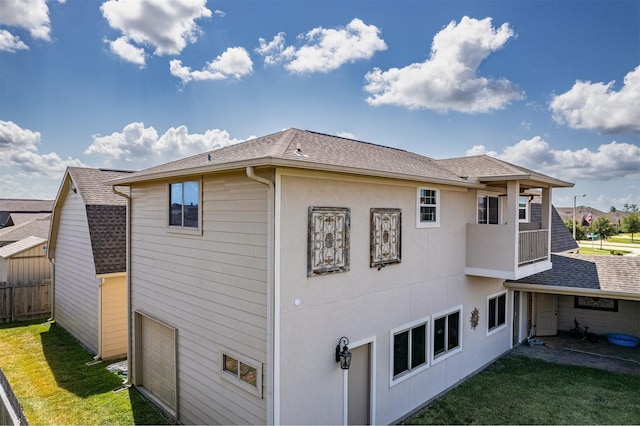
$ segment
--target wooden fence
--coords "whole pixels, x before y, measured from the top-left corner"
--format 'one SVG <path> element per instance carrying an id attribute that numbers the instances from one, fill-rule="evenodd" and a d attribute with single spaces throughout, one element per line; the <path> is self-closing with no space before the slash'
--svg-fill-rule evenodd
<path id="1" fill-rule="evenodd" d="M 36 282 L 32 281 L 20 282 L 0 282 L 0 323 L 47 317 L 51 315 L 51 279 L 47 279 Z"/>
<path id="2" fill-rule="evenodd" d="M 0 425 L 29 425 L 24 414 L 22 407 L 14 393 L 2 369 L 0 367 Z"/>

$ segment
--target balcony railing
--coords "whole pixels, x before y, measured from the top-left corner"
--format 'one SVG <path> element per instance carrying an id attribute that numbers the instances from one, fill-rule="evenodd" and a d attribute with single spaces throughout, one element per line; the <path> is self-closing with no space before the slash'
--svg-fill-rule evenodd
<path id="1" fill-rule="evenodd" d="M 549 254 L 548 249 L 549 233 L 548 229 L 542 229 L 538 230 L 519 231 L 518 251 L 519 255 L 518 260 L 518 265 L 520 266 L 548 259 Z"/>

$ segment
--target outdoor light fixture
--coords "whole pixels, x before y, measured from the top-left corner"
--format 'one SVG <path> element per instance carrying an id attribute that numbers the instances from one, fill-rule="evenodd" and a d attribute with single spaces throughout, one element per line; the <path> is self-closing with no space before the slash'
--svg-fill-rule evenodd
<path id="1" fill-rule="evenodd" d="M 351 358 L 351 354 L 347 345 L 349 344 L 349 339 L 343 336 L 340 339 L 335 351 L 335 360 L 340 363 L 340 367 L 344 370 L 348 370 L 350 366 Z"/>

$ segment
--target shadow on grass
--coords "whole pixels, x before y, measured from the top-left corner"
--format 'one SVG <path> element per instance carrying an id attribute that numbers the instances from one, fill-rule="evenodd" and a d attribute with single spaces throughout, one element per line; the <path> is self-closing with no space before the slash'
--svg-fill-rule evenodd
<path id="1" fill-rule="evenodd" d="M 151 402 L 146 399 L 134 386 L 127 389 L 134 418 L 134 424 L 139 425 L 143 425 L 174 424 L 164 413 Z"/>
<path id="2" fill-rule="evenodd" d="M 49 329 L 41 334 L 42 349 L 45 357 L 58 386 L 83 398 L 93 395 L 111 391 L 122 384 L 121 379 L 107 370 L 104 362 L 89 366 L 85 364 L 93 359 L 92 355 L 87 351 L 68 333 L 54 323 L 50 325 Z"/>

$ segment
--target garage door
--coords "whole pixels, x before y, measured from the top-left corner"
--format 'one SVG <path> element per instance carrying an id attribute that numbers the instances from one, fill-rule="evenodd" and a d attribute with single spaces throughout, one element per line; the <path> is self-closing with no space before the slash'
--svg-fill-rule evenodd
<path id="1" fill-rule="evenodd" d="M 138 370 L 142 374 L 137 376 L 138 382 L 145 390 L 175 413 L 176 409 L 176 334 L 174 329 L 143 315 L 137 315 L 140 321 L 138 347 L 140 351 Z"/>

